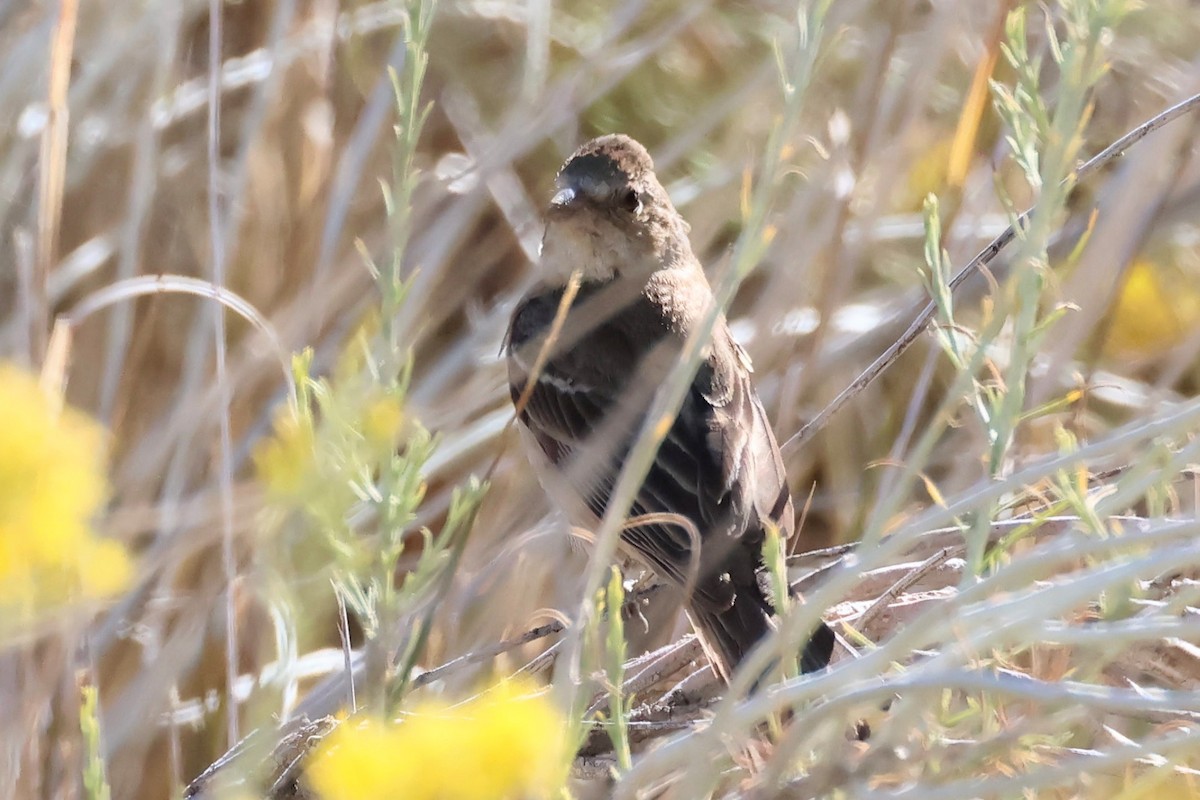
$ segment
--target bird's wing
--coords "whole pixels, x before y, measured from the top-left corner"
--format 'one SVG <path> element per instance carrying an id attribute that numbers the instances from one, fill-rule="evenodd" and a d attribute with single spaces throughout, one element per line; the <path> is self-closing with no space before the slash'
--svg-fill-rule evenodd
<path id="1" fill-rule="evenodd" d="M 558 498 L 568 510 L 576 499 L 581 500 L 596 518 L 603 518 L 636 429 L 605 436 L 604 429 L 614 421 L 612 416 L 620 401 L 603 387 L 564 381 L 551 362 L 536 380 L 519 418 L 557 474 L 546 484 L 564 484 L 576 497 Z M 689 391 L 688 410 L 678 417 L 664 440 L 630 510 L 630 519 L 650 514 L 676 514 L 695 524 L 695 534 L 687 526 L 661 522 L 628 528 L 622 536 L 658 573 L 682 585 L 686 582 L 692 561 L 693 535 L 706 536 L 706 522 L 719 508 L 722 500 L 704 489 L 715 471 L 707 443 L 707 428 L 695 410 L 700 405 Z M 523 384 L 515 381 L 509 385 L 513 398 L 519 397 Z"/>
<path id="2" fill-rule="evenodd" d="M 794 520 L 785 467 L 768 418 L 751 380 L 752 368 L 749 357 L 733 339 L 727 327 L 722 322 L 715 331 L 712 352 L 696 378 L 711 411 L 712 451 L 721 454 L 721 485 L 725 491 L 739 495 L 748 505 L 749 527 L 761 529 L 764 524 L 773 524 L 785 539 L 792 534 Z"/>
<path id="3" fill-rule="evenodd" d="M 663 441 L 630 510 L 630 518 L 651 514 L 676 514 L 695 526 L 655 522 L 625 529 L 623 537 L 658 573 L 682 585 L 695 584 L 696 598 L 721 608 L 732 601 L 732 587 L 717 580 L 688 580 L 727 571 L 732 563 L 752 572 L 758 556 L 732 558 L 735 550 L 761 547 L 761 509 L 789 503 L 785 482 L 772 470 L 767 477 L 778 485 L 758 487 L 757 474 L 761 453 L 779 456 L 745 366 L 729 348 L 732 343 L 723 324 L 717 332 L 719 342 L 701 367 Z M 599 518 L 605 513 L 618 475 L 645 414 L 624 412 L 646 408 L 655 386 L 640 386 L 636 377 L 626 382 L 600 380 L 596 362 L 622 350 L 623 344 L 602 328 L 568 353 L 549 359 L 533 386 L 520 418 L 565 485 Z M 518 358 L 509 348 L 510 388 L 514 401 L 519 398 L 529 377 L 526 370 L 533 357 Z M 637 375 L 636 360 L 626 353 L 624 376 Z M 606 353 L 587 352 L 588 344 L 607 341 Z M 695 534 L 704 542 L 699 560 L 693 555 Z M 771 495 L 765 502 L 756 496 L 762 488 Z M 609 366 L 619 370 L 619 359 Z"/>

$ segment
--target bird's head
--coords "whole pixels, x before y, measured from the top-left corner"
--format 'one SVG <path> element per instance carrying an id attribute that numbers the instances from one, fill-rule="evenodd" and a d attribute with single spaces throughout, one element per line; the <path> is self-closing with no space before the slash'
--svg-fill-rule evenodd
<path id="1" fill-rule="evenodd" d="M 549 206 L 542 248 L 543 268 L 548 278 L 564 278 L 579 269 L 584 281 L 603 281 L 618 277 L 643 278 L 690 253 L 686 227 L 655 175 L 651 158 L 642 144 L 620 133 L 595 138 L 579 148 L 565 163 L 556 177 L 556 191 Z"/>

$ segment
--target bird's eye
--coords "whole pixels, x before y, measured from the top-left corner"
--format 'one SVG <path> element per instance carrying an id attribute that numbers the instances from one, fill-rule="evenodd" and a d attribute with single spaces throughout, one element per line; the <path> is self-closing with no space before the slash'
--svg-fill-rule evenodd
<path id="1" fill-rule="evenodd" d="M 640 211 L 642 205 L 640 193 L 636 190 L 631 188 L 625 191 L 620 200 L 620 204 L 623 209 L 631 213 L 636 213 Z"/>

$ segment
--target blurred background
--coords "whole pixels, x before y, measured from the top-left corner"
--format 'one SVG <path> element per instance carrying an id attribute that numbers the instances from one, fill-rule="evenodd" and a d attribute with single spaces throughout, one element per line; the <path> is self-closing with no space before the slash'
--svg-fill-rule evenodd
<path id="1" fill-rule="evenodd" d="M 402 3 L 343 0 L 243 0 L 223 3 L 219 64 L 211 63 L 206 2 L 81 3 L 65 68 L 59 3 L 8 0 L 0 15 L 0 227 L 0 357 L 39 370 L 51 324 L 131 277 L 170 274 L 212 281 L 219 260 L 226 286 L 256 308 L 278 343 L 237 314 L 226 314 L 224 384 L 218 384 L 212 299 L 161 291 L 77 317 L 66 368 L 67 400 L 109 429 L 111 498 L 100 528 L 136 554 L 136 579 L 127 593 L 106 606 L 55 618 L 4 652 L 1 775 L 16 797 L 76 797 L 82 756 L 77 681 L 98 685 L 104 751 L 115 798 L 169 798 L 229 746 L 229 696 L 237 696 L 239 733 L 270 722 L 323 676 L 341 667 L 336 607 L 328 576 L 291 550 L 295 533 L 274 516 L 256 461 L 289 399 L 279 356 L 312 348 L 312 374 L 333 375 L 380 304 L 368 261 L 389 259 L 396 240 L 379 184 L 394 182 L 396 102 L 387 69 L 412 70 Z M 420 664 L 428 668 L 573 609 L 585 558 L 571 546 L 505 427 L 512 413 L 499 352 L 511 307 L 534 279 L 541 215 L 561 160 L 587 137 L 620 130 L 646 144 L 707 268 L 717 274 L 745 226 L 747 197 L 785 100 L 777 61 L 797 45 L 797 8 L 776 2 L 439 1 L 433 10 L 421 102 L 430 106 L 415 152 L 410 228 L 400 267 L 409 287 L 393 323 L 412 372 L 401 414 L 435 435 L 413 528 L 442 525 L 456 487 L 496 465 L 469 542 Z M 740 286 L 728 317 L 755 364 L 758 388 L 781 441 L 791 437 L 901 333 L 925 302 L 923 201 L 937 194 L 950 262 L 962 266 L 1009 224 L 1003 194 L 1019 211 L 1033 199 L 1013 164 L 986 82 L 1014 83 L 1001 49 L 1010 1 L 846 0 L 833 4 L 765 220 L 772 231 L 759 265 Z M 1071 307 L 1036 344 L 1025 404 L 1043 410 L 1015 433 L 1012 462 L 1057 449 L 1054 430 L 1064 425 L 1083 441 L 1200 389 L 1200 171 L 1195 163 L 1196 119 L 1183 117 L 1080 186 L 1052 244 L 1044 303 Z M 926 336 L 810 441 L 785 453 L 794 496 L 805 510 L 798 551 L 852 541 L 956 374 Z M 1112 35 L 1080 151 L 1085 157 L 1200 88 L 1200 4 L 1158 0 L 1132 9 Z M 898 516 L 964 490 L 987 476 L 984 430 L 965 415 L 940 434 Z M 990 281 L 1005 279 L 1003 256 L 989 278 L 968 282 L 956 304 L 962 320 L 986 318 Z M 312 599 L 299 635 L 284 637 L 278 582 Z M 232 547 L 223 551 L 221 419 L 228 402 Z M 215 237 L 211 219 L 208 80 L 219 75 Z M 65 124 L 65 152 L 56 168 L 50 128 Z M 1031 51 L 1048 50 L 1040 18 L 1030 26 Z M 68 75 L 64 106 L 55 108 L 53 75 Z M 282 684 L 270 672 L 287 651 L 293 672 Z M 58 219 L 52 251 L 41 248 L 48 216 Z M 1054 74 L 1041 87 L 1053 99 Z"/>

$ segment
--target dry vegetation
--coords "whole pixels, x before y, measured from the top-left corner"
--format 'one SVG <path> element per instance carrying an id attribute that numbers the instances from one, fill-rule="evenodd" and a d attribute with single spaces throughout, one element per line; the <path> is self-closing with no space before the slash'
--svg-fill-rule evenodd
<path id="1" fill-rule="evenodd" d="M 423 48 L 401 2 L 254 0 L 224 4 L 216 40 L 206 2 L 81 3 L 73 37 L 56 4 L 14 0 L 0 15 L 0 318 L 0 355 L 66 379 L 67 398 L 111 429 L 111 501 L 101 529 L 138 553 L 137 583 L 112 604 L 46 617 L 0 652 L 0 793 L 13 797 L 100 797 L 81 777 L 102 759 L 113 798 L 171 798 L 251 730 L 250 751 L 227 770 L 280 797 L 305 791 L 287 757 L 312 744 L 283 721 L 344 708 L 348 658 L 359 704 L 400 705 L 406 693 L 460 695 L 525 666 L 549 680 L 563 626 L 586 598 L 587 553 L 570 545 L 505 427 L 512 413 L 497 353 L 513 303 L 533 278 L 541 210 L 560 160 L 587 136 L 621 130 L 646 142 L 711 274 L 734 289 L 729 318 L 755 361 L 758 387 L 782 441 L 797 432 L 900 335 L 934 293 L 936 326 L 786 458 L 803 530 L 790 563 L 807 599 L 780 638 L 797 641 L 817 610 L 845 623 L 835 669 L 741 700 L 717 698 L 677 612 L 650 604 L 651 631 L 627 619 L 631 655 L 668 646 L 626 667 L 627 724 L 589 732 L 572 774 L 578 798 L 656 787 L 666 796 L 919 798 L 1200 796 L 1200 548 L 1196 524 L 1200 367 L 1200 174 L 1194 113 L 1160 129 L 1066 194 L 1056 180 L 1130 129 L 1200 90 L 1200 7 L 1184 0 L 1155 0 L 1113 15 L 1112 30 L 1071 31 L 1072 13 L 1095 20 L 1114 3 L 1026 6 L 1029 70 L 1004 56 L 1009 1 L 842 0 L 827 9 L 767 2 L 437 2 Z M 383 437 L 401 459 L 355 451 L 374 472 L 335 472 L 290 506 L 263 488 L 264 444 L 289 411 L 290 354 L 312 348 L 310 375 L 330 377 L 329 397 L 311 400 L 319 436 L 365 421 L 376 391 L 402 408 Z M 921 213 L 926 194 L 937 194 L 945 271 L 965 264 L 1029 204 L 1042 201 L 1022 238 L 947 300 Z M 99 755 L 81 730 L 81 687 L 98 686 Z M 398 109 L 386 65 L 396 67 L 402 106 L 416 84 L 429 110 L 423 129 Z M 1048 29 L 1093 59 L 1075 76 L 1055 64 Z M 1039 96 L 998 114 L 986 79 Z M 210 282 L 221 282 L 248 304 L 219 318 Z M 602 643 L 583 641 L 585 676 L 609 664 Z M 366 489 L 376 477 L 384 494 L 408 485 L 404 515 Z M 760 721 L 793 705 L 796 722 L 770 738 Z M 609 710 L 600 679 L 577 707 Z M 336 586 L 349 610 L 349 653 L 343 651 Z M 391 571 L 360 556 L 396 546 Z M 199 279 L 140 284 L 130 279 L 163 274 Z M 470 479 L 491 476 L 477 509 Z M 861 718 L 872 730 L 867 742 L 848 737 Z M 419 425 L 435 434 L 426 460 Z M 380 182 L 398 199 L 389 216 Z"/>

